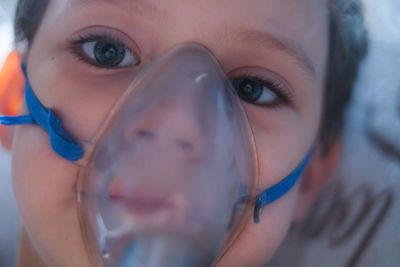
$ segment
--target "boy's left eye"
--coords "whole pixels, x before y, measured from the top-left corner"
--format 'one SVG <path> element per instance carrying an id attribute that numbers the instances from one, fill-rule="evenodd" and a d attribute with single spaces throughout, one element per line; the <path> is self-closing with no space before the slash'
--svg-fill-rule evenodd
<path id="1" fill-rule="evenodd" d="M 286 94 L 285 89 L 283 89 L 281 85 L 273 82 L 266 81 L 262 78 L 249 76 L 243 76 L 232 79 L 232 83 L 233 87 L 240 98 L 244 101 L 252 104 L 266 106 L 273 106 L 287 102 L 289 97 Z"/>
<path id="2" fill-rule="evenodd" d="M 73 52 L 82 60 L 87 63 L 95 66 L 101 68 L 121 68 L 135 66 L 139 64 L 140 62 L 139 58 L 128 48 L 124 45 L 118 41 L 110 40 L 108 38 L 94 37 L 90 37 L 86 38 L 82 38 L 76 42 L 73 48 Z"/>

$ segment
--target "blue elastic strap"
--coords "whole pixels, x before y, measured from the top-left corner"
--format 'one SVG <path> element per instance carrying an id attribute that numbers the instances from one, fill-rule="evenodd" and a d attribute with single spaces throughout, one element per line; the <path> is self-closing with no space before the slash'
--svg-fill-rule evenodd
<path id="1" fill-rule="evenodd" d="M 300 177 L 309 161 L 311 157 L 313 150 L 313 148 L 307 155 L 301 164 L 287 177 L 277 184 L 269 188 L 259 195 L 256 200 L 254 211 L 254 222 L 259 224 L 259 217 L 261 209 L 265 206 L 273 202 L 278 199 L 284 195 L 295 185 L 297 181 Z"/>
<path id="2" fill-rule="evenodd" d="M 14 116 L 0 116 L 0 124 L 5 125 L 35 124 L 41 126 L 49 134 L 51 146 L 56 153 L 68 160 L 74 162 L 82 158 L 84 154 L 83 148 L 63 129 L 61 120 L 53 113 L 51 109 L 45 109 L 35 95 L 28 81 L 25 68 L 23 65 L 21 67 L 25 77 L 25 95 L 26 103 L 30 113 L 30 115 Z"/>

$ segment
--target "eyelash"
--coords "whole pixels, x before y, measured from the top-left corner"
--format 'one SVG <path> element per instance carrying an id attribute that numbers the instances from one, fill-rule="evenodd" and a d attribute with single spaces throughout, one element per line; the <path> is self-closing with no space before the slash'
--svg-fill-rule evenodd
<path id="1" fill-rule="evenodd" d="M 121 39 L 117 37 L 107 33 L 95 34 L 89 33 L 91 34 L 81 34 L 75 39 L 70 39 L 68 49 L 76 56 L 78 60 L 98 68 L 104 69 L 108 67 L 98 65 L 92 60 L 88 58 L 82 50 L 81 46 L 85 43 L 89 42 L 98 41 L 106 41 L 113 42 L 119 45 L 123 46 L 130 52 L 135 55 L 138 54 L 133 51 L 126 45 L 124 43 Z M 107 69 L 114 69 L 123 68 L 125 67 L 110 67 Z M 140 64 L 140 58 L 139 61 Z"/>
<path id="2" fill-rule="evenodd" d="M 267 104 L 259 103 L 252 103 L 252 104 L 257 106 L 273 108 L 278 107 L 285 104 L 290 104 L 292 100 L 292 94 L 278 81 L 271 79 L 267 79 L 264 77 L 257 74 L 251 73 L 244 73 L 246 74 L 236 76 L 232 80 L 236 78 L 250 79 L 259 82 L 264 86 L 270 89 L 279 97 L 280 101 L 272 103 L 265 103 Z"/>

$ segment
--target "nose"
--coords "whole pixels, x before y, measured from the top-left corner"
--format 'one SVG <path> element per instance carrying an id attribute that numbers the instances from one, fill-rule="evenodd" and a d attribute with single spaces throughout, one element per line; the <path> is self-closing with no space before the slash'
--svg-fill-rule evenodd
<path id="1" fill-rule="evenodd" d="M 201 118 L 201 112 L 195 110 L 191 104 L 184 101 L 165 101 L 157 106 L 132 117 L 128 124 L 124 130 L 124 139 L 130 145 L 147 160 L 158 160 L 164 162 L 172 160 L 178 160 L 184 162 L 196 160 L 200 159 L 203 155 L 205 147 L 205 126 Z"/>

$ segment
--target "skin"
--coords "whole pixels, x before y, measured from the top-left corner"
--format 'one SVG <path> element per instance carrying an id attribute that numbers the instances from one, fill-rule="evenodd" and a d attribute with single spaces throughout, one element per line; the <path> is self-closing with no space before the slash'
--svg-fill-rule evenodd
<path id="1" fill-rule="evenodd" d="M 290 101 L 276 105 L 258 106 L 246 103 L 245 107 L 252 125 L 257 145 L 260 169 L 260 181 L 257 189 L 261 191 L 277 183 L 297 167 L 316 140 L 322 108 L 323 84 L 325 75 L 328 41 L 327 3 L 322 0 L 268 0 L 262 1 L 220 0 L 186 1 L 182 0 L 88 1 L 57 0 L 51 2 L 26 58 L 29 79 L 32 87 L 43 105 L 53 109 L 62 120 L 65 128 L 79 140 L 89 140 L 118 97 L 129 84 L 141 67 L 174 45 L 188 41 L 203 44 L 218 58 L 225 72 L 232 78 L 251 72 L 283 84 L 285 92 L 290 95 Z M 13 177 L 15 194 L 25 231 L 23 246 L 49 266 L 89 266 L 79 227 L 76 198 L 77 166 L 56 155 L 49 145 L 47 133 L 33 124 L 16 127 L 13 143 Z M 263 209 L 259 224 L 254 224 L 252 218 L 247 222 L 243 232 L 216 266 L 261 266 L 271 257 L 285 236 L 296 214 L 296 209 L 307 210 L 300 205 L 305 198 L 309 204 L 309 196 L 304 196 L 297 185 L 281 199 Z M 70 40 L 75 40 L 80 34 L 89 33 L 108 33 L 121 39 L 141 60 L 141 66 L 113 70 L 97 68 L 77 59 L 70 49 Z M 21 113 L 28 113 L 25 104 Z M 261 32 L 274 36 L 272 40 Z M 312 196 L 318 190 L 314 185 Z"/>

